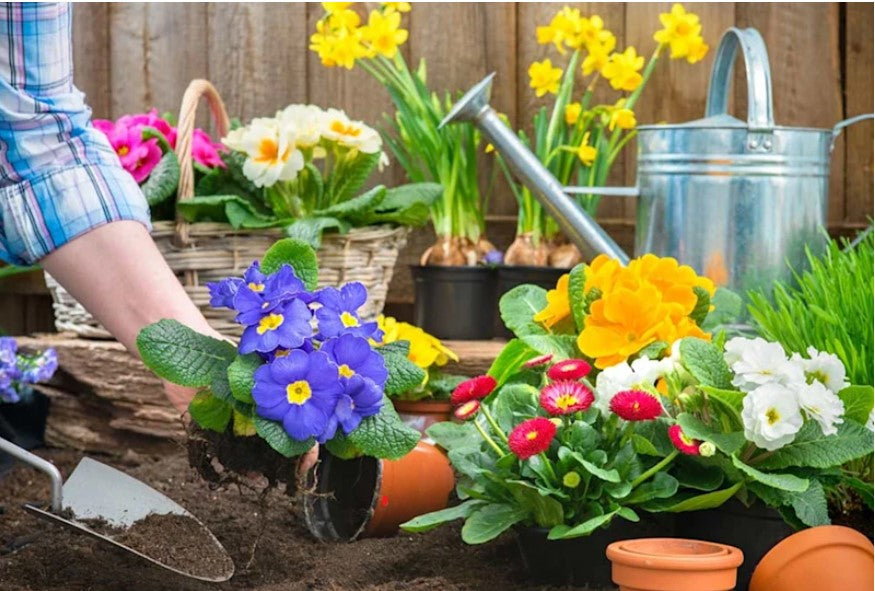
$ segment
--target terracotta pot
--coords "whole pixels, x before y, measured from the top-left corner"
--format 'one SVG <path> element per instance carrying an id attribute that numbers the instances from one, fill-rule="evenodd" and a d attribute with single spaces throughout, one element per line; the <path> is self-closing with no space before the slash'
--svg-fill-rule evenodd
<path id="1" fill-rule="evenodd" d="M 446 508 L 455 483 L 453 471 L 446 456 L 434 445 L 420 441 L 410 453 L 398 460 L 382 460 L 365 456 L 344 461 L 321 449 L 319 462 L 309 475 L 309 488 L 313 493 L 306 496 L 303 504 L 305 521 L 312 534 L 320 540 L 351 541 L 361 536 L 379 537 L 394 535 L 400 524 L 418 515 Z"/>
<path id="2" fill-rule="evenodd" d="M 735 589 L 737 568 L 743 561 L 742 551 L 735 547 L 708 542 L 678 538 L 646 538 L 614 542 L 607 547 L 606 553 L 612 564 L 612 578 L 622 591 L 727 591 Z"/>
<path id="3" fill-rule="evenodd" d="M 418 430 L 424 435 L 427 428 L 436 423 L 452 420 L 453 406 L 449 401 L 439 400 L 420 400 L 416 401 L 398 400 L 393 400 L 393 404 L 401 419 L 404 423 Z"/>
<path id="4" fill-rule="evenodd" d="M 769 551 L 756 567 L 749 586 L 749 591 L 801 591 L 805 590 L 830 591 L 870 591 L 875 583 L 873 579 L 873 544 L 862 534 L 850 528 L 830 525 L 817 527 L 801 531 L 786 538 Z"/>

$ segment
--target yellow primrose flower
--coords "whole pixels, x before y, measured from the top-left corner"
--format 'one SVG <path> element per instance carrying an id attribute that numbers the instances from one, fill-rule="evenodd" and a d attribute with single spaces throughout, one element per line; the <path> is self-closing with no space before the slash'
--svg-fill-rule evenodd
<path id="1" fill-rule="evenodd" d="M 294 180 L 300 170 L 304 169 L 304 158 L 300 150 L 296 149 L 297 130 L 290 126 L 283 125 L 276 118 L 255 118 L 248 125 L 231 131 L 222 141 L 227 147 L 247 155 L 243 167 L 243 174 L 258 187 L 269 187 L 280 181 Z"/>
<path id="2" fill-rule="evenodd" d="M 410 345 L 408 359 L 421 368 L 428 369 L 433 365 L 442 366 L 451 360 L 458 361 L 458 356 L 451 350 L 443 345 L 440 340 L 420 328 L 404 322 L 400 322 L 392 317 L 381 315 L 378 318 L 378 327 L 383 331 L 384 335 L 380 345 L 398 341 L 408 341 Z"/>
<path id="3" fill-rule="evenodd" d="M 411 11 L 411 6 L 409 2 L 381 2 L 381 8 L 386 12 L 396 12 L 405 13 Z"/>
<path id="4" fill-rule="evenodd" d="M 608 62 L 601 70 L 602 75 L 609 80 L 612 87 L 616 90 L 634 91 L 641 83 L 643 79 L 639 71 L 644 67 L 644 58 L 637 55 L 635 48 L 630 46 L 622 53 L 612 53 Z"/>
<path id="5" fill-rule="evenodd" d="M 401 12 L 388 12 L 383 14 L 378 11 L 372 11 L 369 17 L 368 24 L 363 30 L 362 34 L 365 41 L 369 43 L 376 52 L 390 59 L 396 55 L 399 45 L 403 44 L 408 38 L 408 31 L 400 28 Z"/>
<path id="6" fill-rule="evenodd" d="M 332 14 L 343 11 L 353 4 L 352 2 L 321 2 L 323 8 L 330 14 Z"/>
<path id="7" fill-rule="evenodd" d="M 556 94 L 558 91 L 562 74 L 562 70 L 553 66 L 551 61 L 548 57 L 541 62 L 533 62 L 528 69 L 528 73 L 530 77 L 530 84 L 531 88 L 535 89 L 537 97 L 542 97 L 547 93 Z"/>
<path id="8" fill-rule="evenodd" d="M 548 291 L 546 296 L 547 300 L 547 306 L 542 310 L 535 314 L 533 318 L 534 321 L 542 324 L 549 329 L 571 315 L 571 311 L 569 295 L 569 286 L 570 274 L 563 274 L 558 281 L 556 288 Z"/>
<path id="9" fill-rule="evenodd" d="M 583 137 L 580 146 L 576 149 L 576 153 L 581 162 L 586 166 L 591 166 L 597 154 L 597 151 L 595 147 L 589 145 L 590 132 L 586 132 Z"/>
<path id="10" fill-rule="evenodd" d="M 656 32 L 653 37 L 659 44 L 670 46 L 672 60 L 686 58 L 690 64 L 701 60 L 707 52 L 708 48 L 701 36 L 702 27 L 699 18 L 696 14 L 687 12 L 681 4 L 675 3 L 669 13 L 662 13 L 659 17 L 664 28 Z"/>
<path id="11" fill-rule="evenodd" d="M 616 38 L 610 32 L 602 41 L 586 44 L 587 54 L 582 63 L 582 70 L 584 75 L 587 76 L 602 69 L 608 62 L 610 56 L 616 46 Z"/>
<path id="12" fill-rule="evenodd" d="M 610 110 L 609 125 L 609 130 L 612 131 L 617 127 L 624 130 L 633 129 L 637 123 L 634 112 L 631 109 L 625 108 L 626 99 L 621 97 L 617 102 Z"/>
<path id="13" fill-rule="evenodd" d="M 566 105 L 564 113 L 565 117 L 565 120 L 568 125 L 574 125 L 578 120 L 580 116 L 582 109 L 582 105 L 578 102 L 573 102 Z"/>

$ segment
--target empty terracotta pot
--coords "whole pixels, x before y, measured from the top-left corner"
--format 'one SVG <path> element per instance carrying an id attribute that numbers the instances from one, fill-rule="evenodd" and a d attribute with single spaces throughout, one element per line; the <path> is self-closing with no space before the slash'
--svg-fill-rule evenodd
<path id="1" fill-rule="evenodd" d="M 311 533 L 320 540 L 333 541 L 351 541 L 363 536 L 376 537 L 394 535 L 400 524 L 418 515 L 445 508 L 454 485 L 454 473 L 445 454 L 432 444 L 420 441 L 412 451 L 399 460 L 381 460 L 367 456 L 346 460 L 340 459 L 321 449 L 319 463 L 310 473 L 310 486 L 312 493 L 305 496 L 303 504 L 305 521 Z"/>
<path id="2" fill-rule="evenodd" d="M 393 404 L 401 419 L 404 423 L 420 431 L 420 433 L 425 434 L 426 429 L 437 422 L 449 421 L 452 417 L 453 407 L 449 401 L 437 400 L 421 400 L 417 401 L 395 400 Z"/>
<path id="3" fill-rule="evenodd" d="M 875 564 L 873 557 L 873 544 L 862 534 L 848 527 L 828 525 L 803 530 L 786 538 L 769 551 L 757 566 L 750 583 L 749 591 L 803 591 L 807 590 L 828 591 L 869 591 L 873 589 L 873 568 Z"/>
<path id="4" fill-rule="evenodd" d="M 644 538 L 614 542 L 607 547 L 606 553 L 612 564 L 612 579 L 620 587 L 620 591 L 729 591 L 735 588 L 737 571 L 743 560 L 742 552 L 735 547 L 703 541 L 675 538 Z"/>

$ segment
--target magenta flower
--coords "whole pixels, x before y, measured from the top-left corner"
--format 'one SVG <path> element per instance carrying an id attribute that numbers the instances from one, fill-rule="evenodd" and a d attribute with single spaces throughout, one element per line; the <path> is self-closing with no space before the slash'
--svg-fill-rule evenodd
<path id="1" fill-rule="evenodd" d="M 197 127 L 193 132 L 192 147 L 192 154 L 194 161 L 208 168 L 224 168 L 225 164 L 222 160 L 220 153 L 226 150 L 223 145 L 213 142 L 208 134 Z"/>
<path id="2" fill-rule="evenodd" d="M 147 113 L 128 115 L 124 115 L 118 119 L 117 124 L 129 128 L 136 128 L 141 134 L 143 127 L 147 126 L 158 130 L 163 134 L 172 148 L 175 148 L 177 136 L 177 130 L 173 127 L 165 120 L 159 116 L 157 109 L 154 108 Z"/>

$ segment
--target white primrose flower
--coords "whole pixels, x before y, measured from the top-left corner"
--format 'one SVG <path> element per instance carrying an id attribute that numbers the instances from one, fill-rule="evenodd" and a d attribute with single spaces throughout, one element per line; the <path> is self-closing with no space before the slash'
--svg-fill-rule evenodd
<path id="1" fill-rule="evenodd" d="M 808 347 L 807 352 L 809 358 L 805 359 L 795 352 L 790 360 L 802 368 L 807 383 L 819 382 L 836 394 L 850 384 L 846 379 L 846 371 L 842 362 L 836 355 L 819 351 L 813 347 Z"/>
<path id="2" fill-rule="evenodd" d="M 841 399 L 832 391 L 819 381 L 815 380 L 809 384 L 803 384 L 796 386 L 799 403 L 806 416 L 818 423 L 824 435 L 829 436 L 837 433 L 837 425 L 843 423 L 844 405 Z"/>
<path id="3" fill-rule="evenodd" d="M 741 415 L 746 439 L 753 442 L 760 448 L 770 451 L 778 449 L 792 442 L 803 423 L 803 419 L 796 394 L 791 389 L 777 382 L 770 382 L 756 388 L 745 396 Z"/>
<path id="4" fill-rule="evenodd" d="M 243 167 L 244 175 L 258 187 L 269 187 L 280 181 L 294 180 L 304 165 L 303 155 L 296 147 L 296 129 L 291 125 L 283 125 L 275 118 L 255 118 L 248 125 L 232 131 L 222 140 L 224 144 L 233 150 L 245 153 L 247 157 Z"/>
<path id="5" fill-rule="evenodd" d="M 311 148 L 317 145 L 321 140 L 328 116 L 326 111 L 315 105 L 293 104 L 277 112 L 276 118 L 283 127 L 291 125 L 296 132 L 296 148 Z"/>
<path id="6" fill-rule="evenodd" d="M 354 121 L 349 118 L 344 111 L 336 109 L 327 109 L 322 135 L 327 139 L 337 142 L 341 145 L 356 149 L 364 153 L 373 154 L 382 150 L 382 140 L 378 132 L 360 121 Z"/>
<path id="7" fill-rule="evenodd" d="M 619 392 L 637 388 L 651 391 L 656 381 L 666 373 L 666 365 L 661 361 L 640 358 L 633 361 L 631 365 L 627 362 L 623 362 L 605 369 L 596 377 L 594 405 L 605 415 L 609 414 L 609 407 L 611 399 Z"/>
<path id="8" fill-rule="evenodd" d="M 871 431 L 875 432 L 875 409 L 874 407 L 871 411 L 870 409 L 870 414 L 866 423 L 866 427 Z"/>
<path id="9" fill-rule="evenodd" d="M 804 375 L 800 366 L 789 361 L 783 349 L 780 344 L 766 341 L 761 338 L 748 339 L 737 336 L 726 343 L 724 357 L 734 374 L 732 384 L 744 392 L 750 392 L 762 385 L 772 383 L 778 383 L 786 386 L 791 384 L 804 383 Z"/>

